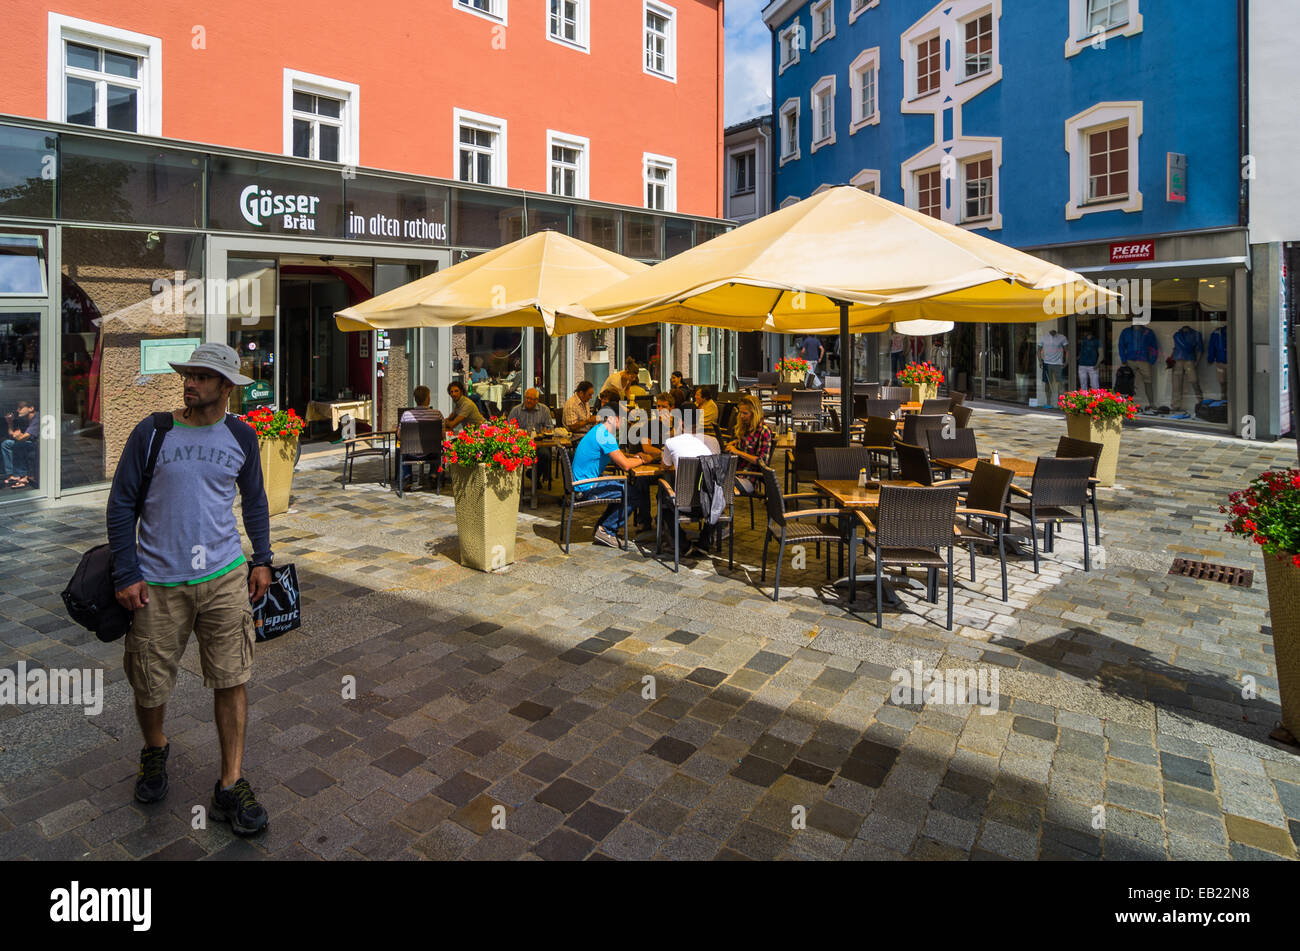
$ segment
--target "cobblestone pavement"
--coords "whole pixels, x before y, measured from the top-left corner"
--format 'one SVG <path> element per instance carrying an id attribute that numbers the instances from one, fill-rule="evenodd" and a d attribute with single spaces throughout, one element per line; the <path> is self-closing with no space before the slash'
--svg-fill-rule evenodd
<path id="1" fill-rule="evenodd" d="M 960 557 L 955 631 L 944 631 L 943 610 L 905 589 L 878 631 L 866 587 L 850 613 L 813 552 L 802 571 L 787 566 L 779 604 L 757 580 L 761 537 L 740 505 L 735 570 L 716 558 L 691 558 L 678 574 L 648 555 L 592 546 L 593 508 L 579 511 L 571 556 L 559 552 L 555 506 L 520 514 L 517 562 L 496 575 L 460 567 L 451 498 L 416 492 L 400 500 L 373 484 L 340 488 L 338 457 L 303 459 L 291 512 L 272 521 L 277 560 L 296 562 L 303 588 L 304 628 L 258 648 L 245 771 L 272 816 L 269 831 L 249 842 L 220 827 L 193 829 L 192 807 L 206 804 L 218 763 L 211 707 L 191 648 L 168 713 L 170 797 L 148 808 L 131 800 L 140 742 L 117 645 L 102 645 L 66 620 L 58 596 L 82 549 L 102 538 L 102 506 L 6 513 L 8 551 L 0 559 L 0 663 L 106 669 L 104 712 L 91 718 L 75 707 L 0 706 L 0 858 L 539 858 L 860 858 L 1295 859 L 1300 838 L 1300 757 L 1266 739 L 1279 714 L 1262 566 L 1253 549 L 1220 533 L 1219 500 L 1266 466 L 1294 461 L 1293 448 L 1143 429 L 1125 432 L 1119 486 L 1101 493 L 1103 546 L 1087 575 L 1073 525 L 1035 577 L 1026 558 L 1012 558 L 1010 602 L 1001 602 L 996 560 L 981 554 L 975 583 Z M 890 674 L 916 665 L 997 677 L 995 710 L 941 702 L 895 703 Z M 1059 417 L 977 409 L 980 447 L 1022 456 L 1051 452 L 1064 426 Z M 1249 590 L 1167 575 L 1172 557 L 1206 558 L 1257 569 Z M 346 676 L 356 677 L 356 700 L 341 699 Z M 1241 698 L 1247 675 L 1258 685 L 1258 698 Z"/>

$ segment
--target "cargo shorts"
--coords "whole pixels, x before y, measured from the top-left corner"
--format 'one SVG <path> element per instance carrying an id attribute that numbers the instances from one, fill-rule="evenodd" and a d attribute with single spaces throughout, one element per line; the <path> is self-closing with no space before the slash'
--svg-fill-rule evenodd
<path id="1" fill-rule="evenodd" d="M 171 587 L 149 585 L 149 603 L 134 613 L 132 627 L 125 637 L 124 667 L 139 706 L 151 709 L 167 702 L 174 688 L 180 663 L 192 631 L 197 636 L 204 687 L 219 689 L 239 686 L 251 680 L 255 637 L 254 617 L 248 594 L 247 572 L 237 568 L 217 578 L 196 584 Z"/>

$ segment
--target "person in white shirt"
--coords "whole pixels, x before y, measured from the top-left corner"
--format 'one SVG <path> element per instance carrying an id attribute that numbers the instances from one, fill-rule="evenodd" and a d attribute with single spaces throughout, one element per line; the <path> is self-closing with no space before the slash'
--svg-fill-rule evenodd
<path id="1" fill-rule="evenodd" d="M 674 469 L 679 459 L 721 454 L 718 441 L 708 434 L 684 433 L 665 440 L 661 460 L 663 465 Z M 680 547 L 686 550 L 688 555 L 703 555 L 709 546 L 709 526 L 706 521 L 699 540 L 694 543 L 690 542 L 678 524 L 677 529 L 681 538 Z"/>

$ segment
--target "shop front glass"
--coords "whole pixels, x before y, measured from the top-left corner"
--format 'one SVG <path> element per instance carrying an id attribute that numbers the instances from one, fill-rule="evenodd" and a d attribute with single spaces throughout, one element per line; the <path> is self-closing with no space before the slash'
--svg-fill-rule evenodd
<path id="1" fill-rule="evenodd" d="M 227 343 L 239 353 L 242 374 L 252 379 L 252 383 L 231 392 L 230 412 L 241 415 L 259 407 L 276 404 L 276 333 L 275 320 L 278 286 L 276 259 L 243 258 L 231 256 L 227 264 L 227 282 L 224 290 L 227 303 Z"/>
<path id="2" fill-rule="evenodd" d="M 10 310 L 0 296 L 0 411 L 4 425 L 0 440 L 0 501 L 35 494 L 41 489 L 40 449 L 42 426 L 40 407 L 40 354 L 41 332 L 44 310 Z M 6 273 L 5 259 L 0 256 L 0 292 L 19 283 L 13 273 Z"/>
<path id="3" fill-rule="evenodd" d="M 61 401 L 60 477 L 62 489 L 102 483 L 111 479 L 127 439 L 134 427 L 150 413 L 182 406 L 182 384 L 168 361 L 184 360 L 202 340 L 207 293 L 202 267 L 204 241 L 203 236 L 140 230 L 106 230 L 66 227 L 62 234 Z"/>

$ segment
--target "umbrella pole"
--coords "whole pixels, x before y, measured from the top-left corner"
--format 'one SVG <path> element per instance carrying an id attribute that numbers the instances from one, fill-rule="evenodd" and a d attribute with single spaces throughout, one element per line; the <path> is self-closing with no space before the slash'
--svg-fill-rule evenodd
<path id="1" fill-rule="evenodd" d="M 849 305 L 845 302 L 840 302 L 840 365 L 841 387 L 841 420 L 843 445 L 848 448 L 851 444 L 851 430 L 850 423 L 852 419 L 854 386 L 851 336 L 849 332 Z"/>

